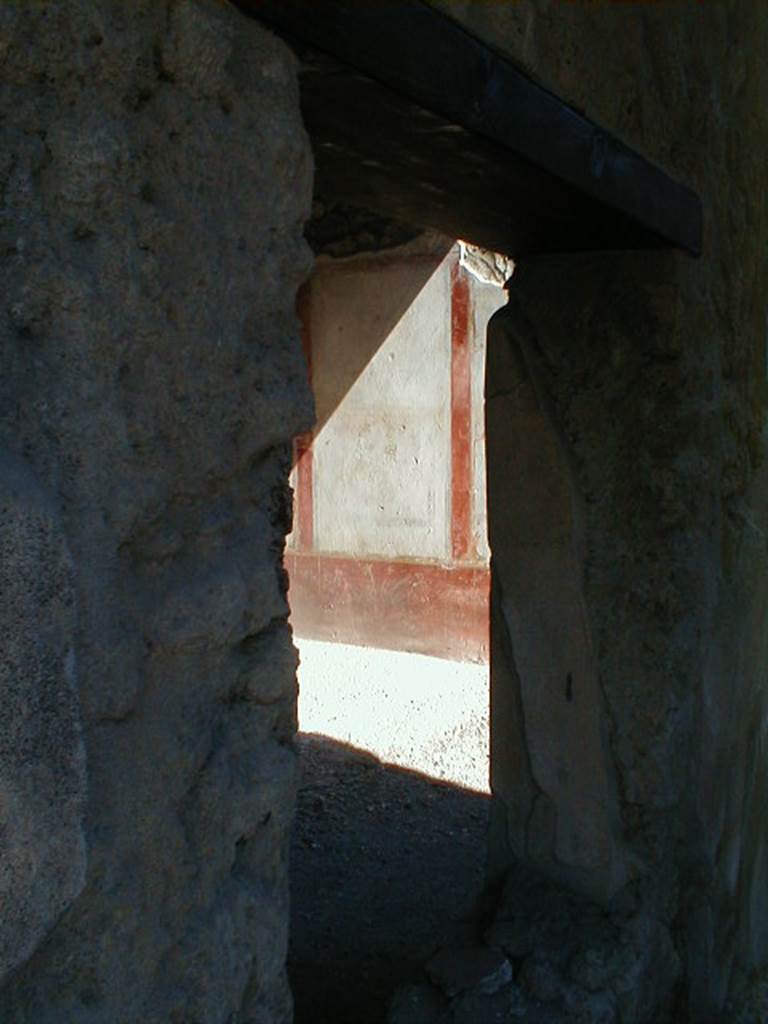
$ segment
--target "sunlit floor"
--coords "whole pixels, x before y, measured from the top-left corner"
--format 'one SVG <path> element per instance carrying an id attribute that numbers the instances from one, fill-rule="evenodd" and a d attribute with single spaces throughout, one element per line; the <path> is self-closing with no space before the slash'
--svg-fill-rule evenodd
<path id="1" fill-rule="evenodd" d="M 299 726 L 303 733 L 316 733 L 369 751 L 384 762 L 402 767 L 482 793 L 488 793 L 489 749 L 488 730 L 488 666 L 452 662 L 422 655 L 297 639 L 301 661 L 299 672 Z"/>

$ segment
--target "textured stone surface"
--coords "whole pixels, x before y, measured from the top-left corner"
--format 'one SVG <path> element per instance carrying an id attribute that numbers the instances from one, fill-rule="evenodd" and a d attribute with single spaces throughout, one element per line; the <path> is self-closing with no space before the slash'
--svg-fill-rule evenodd
<path id="1" fill-rule="evenodd" d="M 643 936 L 638 970 L 628 973 L 618 959 L 596 954 L 605 966 L 596 995 L 612 993 L 625 1021 L 646 1020 L 653 1006 L 706 1021 L 765 958 L 764 890 L 765 853 L 761 735 L 764 719 L 766 489 L 758 476 L 749 492 L 724 503 L 714 489 L 723 479 L 712 471 L 722 453 L 722 440 L 705 377 L 715 372 L 713 348 L 668 352 L 657 325 L 668 324 L 668 278 L 675 268 L 685 296 L 685 272 L 670 259 L 627 256 L 619 260 L 553 260 L 522 275 L 516 292 L 536 328 L 535 345 L 546 368 L 547 387 L 559 424 L 574 453 L 575 479 L 585 512 L 584 597 L 594 639 L 600 683 L 607 778 L 616 777 L 620 797 L 617 839 L 623 848 L 628 885 L 608 889 L 610 913 L 618 912 L 616 942 L 629 929 Z M 494 854 L 502 861 L 514 855 L 520 820 L 528 833 L 539 826 L 535 814 L 525 819 L 526 801 L 536 800 L 536 760 L 552 734 L 543 729 L 531 740 L 524 688 L 515 679 L 516 650 L 495 652 L 495 750 L 506 752 L 492 760 L 493 785 L 501 798 L 505 823 Z M 581 893 L 598 895 L 587 879 L 572 875 L 557 847 L 557 805 L 542 844 L 522 850 L 523 859 L 552 877 Z M 569 939 L 587 952 L 592 941 L 584 911 L 577 909 Z M 521 891 L 507 887 L 504 914 L 516 917 Z M 557 745 L 548 753 L 554 762 L 567 746 Z M 560 300 L 556 308 L 548 298 L 554 284 Z M 507 663 L 513 668 L 503 680 L 497 669 Z M 723 529 L 735 548 L 721 547 Z M 515 753 L 503 745 L 518 736 Z M 675 925 L 681 913 L 687 930 Z"/>
<path id="2" fill-rule="evenodd" d="M 299 227 L 309 208 L 309 157 L 299 122 L 294 65 L 280 44 L 217 0 L 50 0 L 0 5 L 2 344 L 0 447 L 23 457 L 46 497 L 9 520 L 26 523 L 11 562 L 51 558 L 48 581 L 10 579 L 34 604 L 63 572 L 36 644 L 23 644 L 35 672 L 8 672 L 9 690 L 23 678 L 35 700 L 51 685 L 62 699 L 56 744 L 40 722 L 30 762 L 0 757 L 0 781 L 9 790 L 29 762 L 41 776 L 7 836 L 5 868 L 26 876 L 29 896 L 5 875 L 29 932 L 4 966 L 36 949 L 0 991 L 0 1018 L 10 1024 L 167 1024 L 288 1021 L 290 1010 L 282 969 L 286 926 L 285 835 L 293 785 L 294 675 L 279 554 L 289 517 L 285 484 L 291 437 L 312 418 L 292 309 L 293 294 L 308 265 Z M 583 547 L 567 609 L 581 588 L 594 663 L 589 714 L 578 727 L 591 755 L 575 792 L 599 827 L 594 862 L 567 797 L 569 780 L 546 742 L 546 695 L 527 691 L 514 660 L 495 700 L 494 785 L 498 791 L 493 856 L 499 873 L 521 858 L 558 882 L 549 911 L 538 919 L 511 877 L 497 923 L 511 922 L 513 939 L 498 940 L 539 995 L 562 987 L 550 1019 L 713 1020 L 729 1000 L 735 1020 L 759 1002 L 768 959 L 766 795 L 768 487 L 757 471 L 764 448 L 767 14 L 741 3 L 660 5 L 507 3 L 434 0 L 571 102 L 702 192 L 707 246 L 700 262 L 666 254 L 561 258 L 525 268 L 515 294 L 534 330 L 553 418 L 572 457 L 568 485 L 583 503 Z M 17 854 L 27 828 L 40 855 L 39 829 L 56 808 L 54 832 L 73 854 L 54 884 L 29 886 L 35 870 Z M 88 869 L 83 890 L 77 717 L 64 650 L 72 632 L 89 786 L 83 825 Z M 591 885 L 619 836 L 627 884 Z M 66 548 L 74 566 L 75 627 L 68 620 Z M 526 807 L 531 844 L 515 849 Z M 540 939 L 553 955 L 527 967 Z M 41 778 L 57 757 L 56 779 Z"/>
<path id="3" fill-rule="evenodd" d="M 512 276 L 514 269 L 514 262 L 510 257 L 464 242 L 460 242 L 460 264 L 478 280 L 501 288 Z"/>
<path id="4" fill-rule="evenodd" d="M 491 995 L 512 981 L 512 968 L 508 960 L 496 950 L 482 946 L 461 948 L 447 948 L 436 953 L 426 966 L 427 973 L 431 981 L 450 997 L 467 990 L 477 989 L 484 994 Z"/>
<path id="5" fill-rule="evenodd" d="M 73 638 L 89 780 L 84 829 L 88 867 L 82 894 L 82 856 L 75 851 L 55 893 L 42 888 L 27 905 L 47 939 L 0 990 L 0 1018 L 9 1024 L 225 1024 L 284 1024 L 291 1016 L 284 967 L 287 921 L 286 843 L 295 786 L 295 659 L 289 634 L 281 551 L 291 512 L 287 484 L 291 437 L 311 423 L 312 407 L 293 309 L 294 294 L 310 263 L 300 229 L 310 205 L 311 160 L 299 117 L 294 61 L 283 45 L 227 5 L 211 0 L 124 3 L 119 0 L 52 0 L 0 5 L 2 137 L 0 175 L 3 296 L 0 445 L 24 456 L 55 503 L 75 568 L 76 629 L 63 613 L 46 641 L 52 652 Z M 73 759 L 49 797 L 72 844 L 77 837 L 77 780 Z M 40 595 L 58 586 L 55 530 L 47 576 L 41 569 Z M 19 535 L 28 560 L 43 557 L 34 535 Z M 75 742 L 62 727 L 62 751 Z M 51 660 L 49 679 L 65 679 Z"/>
<path id="6" fill-rule="evenodd" d="M 513 292 L 534 329 L 553 413 L 573 456 L 574 486 L 584 509 L 583 591 L 594 652 L 606 771 L 615 781 L 628 884 L 616 892 L 608 912 L 628 915 L 632 928 L 617 919 L 619 934 L 642 934 L 654 951 L 644 992 L 619 963 L 596 951 L 605 993 L 627 985 L 622 1020 L 718 1020 L 730 992 L 734 1014 L 768 964 L 765 728 L 768 715 L 766 680 L 766 486 L 755 473 L 764 457 L 766 164 L 768 12 L 748 5 L 657 5 L 513 3 L 481 4 L 465 0 L 431 0 L 597 122 L 700 192 L 705 212 L 705 252 L 699 261 L 671 254 L 562 257 L 529 265 Z M 500 873 L 513 862 L 520 821 L 539 784 L 536 757 L 548 737 L 525 735 L 531 719 L 513 671 L 493 698 L 498 716 L 492 753 L 494 786 L 499 794 L 494 831 L 494 862 Z M 554 841 L 522 853 L 527 862 L 553 874 Z M 563 806 L 524 827 L 554 835 Z M 514 920 L 519 894 L 509 886 L 504 917 Z M 581 962 L 578 978 L 597 983 L 598 973 Z M 583 891 L 583 880 L 571 878 L 564 887 Z M 588 911 L 575 914 L 586 930 Z M 580 937 L 587 954 L 589 928 Z"/>
<path id="7" fill-rule="evenodd" d="M 424 229 L 375 214 L 368 210 L 327 200 L 316 196 L 312 208 L 312 215 L 305 228 L 306 238 L 316 256 L 328 256 L 336 259 L 345 258 L 359 254 L 375 252 L 412 244 L 424 234 Z"/>
<path id="8" fill-rule="evenodd" d="M 400 987 L 395 993 L 388 1009 L 387 1024 L 449 1024 L 450 1019 L 448 1002 L 437 989 L 425 984 L 412 984 Z"/>
<path id="9" fill-rule="evenodd" d="M 483 993 L 479 991 L 466 992 L 458 996 L 451 1006 L 451 1024 L 511 1024 L 516 1021 L 520 1024 L 540 1024 L 528 1014 L 525 1000 L 515 985 L 509 984 L 500 990 L 492 994 Z"/>
<path id="10" fill-rule="evenodd" d="M 0 724 L 0 897 L 3 909 L 0 925 L 0 978 L 28 958 L 62 913 L 82 891 L 85 878 L 85 850 L 82 823 L 85 799 L 85 762 L 75 685 L 74 628 L 75 620 L 74 581 L 71 561 L 56 509 L 23 460 L 0 454 L 0 604 L 0 691 L 3 709 Z"/>

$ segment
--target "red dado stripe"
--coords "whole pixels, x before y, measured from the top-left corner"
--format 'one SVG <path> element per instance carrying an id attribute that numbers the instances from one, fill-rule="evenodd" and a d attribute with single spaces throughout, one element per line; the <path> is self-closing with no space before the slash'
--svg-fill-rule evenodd
<path id="1" fill-rule="evenodd" d="M 420 653 L 458 661 L 487 662 L 489 626 L 489 570 L 480 566 L 449 567 L 438 564 L 380 560 L 308 553 L 286 552 L 285 561 L 290 581 L 289 597 L 292 625 L 297 635 L 313 639 Z"/>
<path id="2" fill-rule="evenodd" d="M 294 544 L 298 550 L 311 550 L 314 539 L 313 481 L 313 431 L 298 436 L 294 443 L 294 455 L 296 467 L 296 489 L 294 497 Z M 311 297 L 311 281 L 307 281 L 300 289 L 297 296 L 297 313 L 301 326 L 301 338 L 310 384 L 312 379 Z"/>
<path id="3" fill-rule="evenodd" d="M 451 550 L 454 561 L 469 560 L 475 553 L 472 549 L 471 513 L 472 503 L 471 413 L 470 293 L 468 282 L 457 260 L 451 267 Z"/>

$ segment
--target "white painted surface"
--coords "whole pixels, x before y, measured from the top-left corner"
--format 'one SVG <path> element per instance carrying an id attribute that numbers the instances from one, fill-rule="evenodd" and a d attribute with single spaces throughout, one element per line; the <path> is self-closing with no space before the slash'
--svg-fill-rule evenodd
<path id="1" fill-rule="evenodd" d="M 313 383 L 321 426 L 314 441 L 314 548 L 319 552 L 385 557 L 448 560 L 450 553 L 450 270 L 448 259 L 416 262 L 376 261 L 318 272 L 312 286 Z"/>
<path id="2" fill-rule="evenodd" d="M 309 329 L 312 349 L 312 380 L 318 420 L 313 447 L 313 550 L 320 554 L 451 562 L 450 523 L 451 473 L 450 430 L 451 368 L 451 328 L 450 265 L 456 258 L 455 247 L 445 254 L 387 254 L 319 264 L 312 280 Z M 472 494 L 471 499 L 472 562 L 487 563 L 489 557 L 486 522 L 484 413 L 485 332 L 491 315 L 506 301 L 504 290 L 467 274 L 470 296 Z"/>
<path id="3" fill-rule="evenodd" d="M 301 731 L 319 733 L 370 751 L 384 761 L 482 792 L 488 792 L 489 735 L 487 667 L 399 652 L 297 639 L 301 661 L 299 672 L 299 724 Z"/>

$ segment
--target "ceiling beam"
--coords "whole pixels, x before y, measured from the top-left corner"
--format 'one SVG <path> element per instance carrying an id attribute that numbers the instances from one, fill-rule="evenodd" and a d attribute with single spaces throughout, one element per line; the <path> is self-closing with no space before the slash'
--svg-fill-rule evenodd
<path id="1" fill-rule="evenodd" d="M 446 168 L 456 175 L 454 204 L 461 204 L 462 170 L 482 169 L 493 187 L 485 189 L 485 203 L 500 206 L 505 219 L 506 250 L 517 254 L 556 247 L 567 249 L 678 247 L 698 256 L 702 245 L 702 207 L 697 195 L 528 77 L 522 70 L 422 0 L 236 0 L 239 6 L 293 40 L 332 57 L 332 65 L 308 61 L 303 87 L 305 117 L 318 157 L 319 171 L 326 158 L 318 149 L 335 150 L 335 172 L 359 150 L 375 149 L 377 137 L 384 172 L 392 146 L 419 153 L 421 188 L 430 184 L 429 143 L 455 129 L 455 151 L 449 168 L 443 164 L 436 190 L 446 186 Z M 516 230 L 514 211 L 503 212 L 508 200 L 526 205 L 529 189 L 536 208 L 546 215 L 548 192 L 557 209 L 582 206 L 547 242 L 535 245 L 530 228 Z M 366 173 L 364 168 L 349 167 L 347 178 Z M 436 145 L 435 171 L 441 170 L 440 145 Z M 360 111 L 360 93 L 367 97 L 368 109 Z"/>

